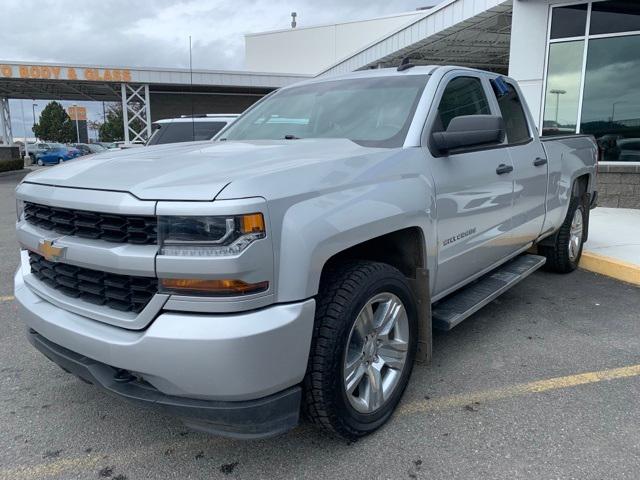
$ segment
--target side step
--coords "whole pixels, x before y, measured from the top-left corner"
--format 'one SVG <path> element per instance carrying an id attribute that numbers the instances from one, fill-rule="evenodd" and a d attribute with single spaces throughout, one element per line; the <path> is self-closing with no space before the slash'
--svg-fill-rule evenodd
<path id="1" fill-rule="evenodd" d="M 446 331 L 450 330 L 471 315 L 544 265 L 546 258 L 541 256 L 526 254 L 514 258 L 498 268 L 436 303 L 432 308 L 432 316 L 433 328 Z"/>

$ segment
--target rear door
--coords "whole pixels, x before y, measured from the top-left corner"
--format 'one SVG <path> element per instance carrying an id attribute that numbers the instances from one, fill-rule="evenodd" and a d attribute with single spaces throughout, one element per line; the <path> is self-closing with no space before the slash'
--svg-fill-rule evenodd
<path id="1" fill-rule="evenodd" d="M 510 237 L 514 180 L 513 173 L 508 171 L 513 165 L 507 149 L 500 146 L 489 146 L 441 155 L 431 148 L 429 164 L 436 190 L 436 207 L 438 246 L 438 268 L 434 294 L 444 294 L 472 276 L 500 261 L 514 251 L 513 241 Z M 458 116 L 498 114 L 489 102 L 490 86 L 488 78 L 470 71 L 458 72 L 449 72 L 441 81 L 433 103 L 438 107 L 429 113 L 424 144 L 428 144 L 433 132 L 445 130 L 452 119 Z"/>
<path id="2" fill-rule="evenodd" d="M 502 84 L 506 88 L 498 88 L 492 79 L 491 101 L 496 103 L 504 122 L 509 154 L 514 167 L 514 197 L 512 227 L 514 241 L 523 245 L 537 238 L 541 233 L 545 217 L 545 200 L 547 192 L 548 164 L 546 154 L 534 131 L 528 110 L 516 85 L 511 80 L 500 77 Z"/>

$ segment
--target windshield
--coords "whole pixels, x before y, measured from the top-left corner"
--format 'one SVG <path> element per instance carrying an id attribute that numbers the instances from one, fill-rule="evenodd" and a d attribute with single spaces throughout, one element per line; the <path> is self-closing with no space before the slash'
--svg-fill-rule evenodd
<path id="1" fill-rule="evenodd" d="M 219 140 L 240 140 L 316 138 L 345 138 L 365 146 L 380 147 L 401 147 L 421 94 L 428 79 L 426 75 L 406 75 L 330 81 L 283 89 L 266 98 L 231 125 Z"/>
<path id="2" fill-rule="evenodd" d="M 185 122 L 157 123 L 153 125 L 155 130 L 147 143 L 148 146 L 153 145 L 193 141 L 210 140 L 228 123 L 224 121 L 200 121 L 196 120 Z"/>

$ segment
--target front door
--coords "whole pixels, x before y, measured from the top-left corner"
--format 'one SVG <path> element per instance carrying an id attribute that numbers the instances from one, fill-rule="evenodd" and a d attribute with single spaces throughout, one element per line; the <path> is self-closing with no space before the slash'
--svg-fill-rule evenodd
<path id="1" fill-rule="evenodd" d="M 434 295 L 442 293 L 469 279 L 473 275 L 489 267 L 512 253 L 516 248 L 511 237 L 511 221 L 514 185 L 513 164 L 507 149 L 495 146 L 440 156 L 434 155 L 428 160 L 436 191 L 436 210 L 438 243 L 437 258 L 438 267 Z M 487 99 L 489 85 L 488 80 L 471 72 L 458 73 L 454 72 L 444 77 L 436 99 L 438 110 L 430 115 L 431 129 L 427 132 L 444 131 L 454 117 L 465 115 L 481 115 L 494 114 Z"/>

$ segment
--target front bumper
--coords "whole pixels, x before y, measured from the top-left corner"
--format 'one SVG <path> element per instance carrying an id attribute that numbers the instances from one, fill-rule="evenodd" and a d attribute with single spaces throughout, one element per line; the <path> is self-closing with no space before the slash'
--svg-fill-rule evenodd
<path id="1" fill-rule="evenodd" d="M 205 429 L 228 435 L 227 430 L 213 428 L 215 413 L 230 408 L 241 412 L 249 402 L 268 405 L 270 396 L 286 396 L 286 405 L 290 408 L 290 402 L 299 403 L 299 395 L 290 390 L 301 382 L 306 371 L 313 326 L 315 303 L 313 299 L 293 304 L 277 305 L 248 312 L 224 314 L 206 314 L 171 312 L 161 312 L 145 330 L 127 330 L 100 322 L 61 308 L 40 297 L 26 286 L 20 268 L 15 277 L 15 294 L 20 318 L 42 339 L 38 345 L 46 345 L 55 352 L 47 355 L 58 363 L 60 350 L 90 363 L 89 371 L 93 379 L 77 372 L 77 368 L 65 368 L 99 385 L 118 393 L 105 378 L 111 372 L 121 369 L 142 380 L 154 390 L 152 403 L 160 404 L 158 397 L 164 398 L 168 403 L 178 406 L 172 410 L 182 417 L 195 418 L 207 410 Z M 284 415 L 278 422 L 290 426 L 292 417 Z M 196 405 L 189 415 L 184 414 L 190 405 Z M 265 412 L 280 409 L 267 406 Z M 228 425 L 221 415 L 221 425 Z M 188 425 L 198 428 L 191 420 Z M 249 430 L 248 435 L 259 435 Z"/>
<path id="2" fill-rule="evenodd" d="M 28 334 L 29 342 L 47 357 L 66 371 L 113 394 L 123 397 L 130 401 L 148 406 L 152 405 L 180 418 L 188 427 L 210 433 L 237 438 L 262 438 L 283 433 L 296 426 L 298 422 L 301 397 L 301 388 L 296 386 L 261 399 L 238 402 L 226 402 L 188 399 L 180 397 L 165 395 L 149 385 L 136 379 L 127 373 L 73 352 L 51 342 L 30 328 Z"/>

